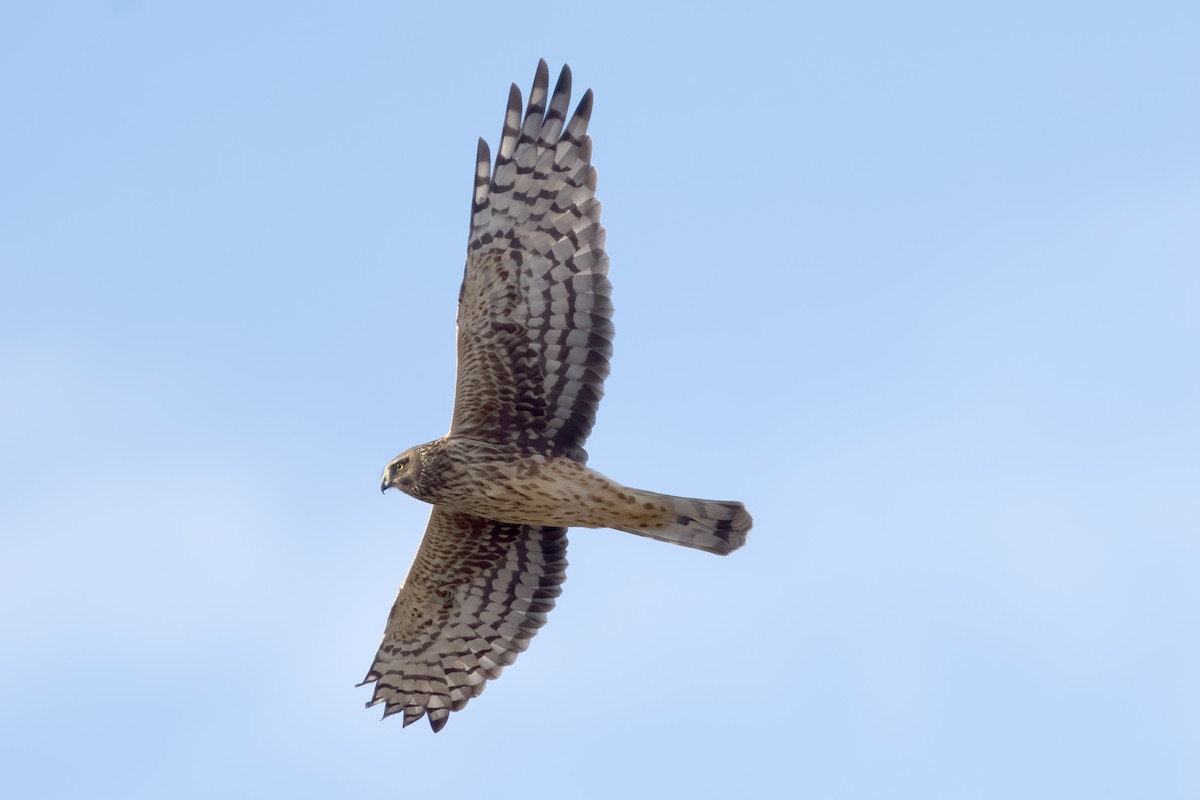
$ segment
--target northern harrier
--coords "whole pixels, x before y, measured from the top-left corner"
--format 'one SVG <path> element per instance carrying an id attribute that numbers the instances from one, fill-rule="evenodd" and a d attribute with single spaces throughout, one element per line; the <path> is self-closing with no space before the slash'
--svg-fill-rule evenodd
<path id="1" fill-rule="evenodd" d="M 586 467 L 585 441 L 592 428 L 612 350 L 611 293 L 590 140 L 586 132 L 593 103 L 590 89 L 567 122 L 572 74 L 564 65 L 552 95 L 548 95 L 548 68 L 541 60 L 523 118 L 520 90 L 512 85 L 494 169 L 486 141 L 479 140 L 467 256 L 457 318 L 457 382 L 451 429 L 445 437 L 410 449 L 386 465 L 380 489 L 395 488 L 434 505 L 425 536 L 390 613 L 382 643 L 363 684 L 375 682 L 371 705 L 385 703 L 384 717 L 403 711 L 405 726 L 426 715 L 436 732 L 512 662 L 544 623 L 565 578 L 566 527 L 606 527 L 724 555 L 743 545 L 752 520 L 741 503 L 675 497 L 626 487 Z"/>

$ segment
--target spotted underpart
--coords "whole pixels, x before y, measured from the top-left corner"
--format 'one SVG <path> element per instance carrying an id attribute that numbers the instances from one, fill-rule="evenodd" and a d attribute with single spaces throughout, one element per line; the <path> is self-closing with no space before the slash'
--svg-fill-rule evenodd
<path id="1" fill-rule="evenodd" d="M 626 487 L 587 467 L 584 445 L 592 429 L 612 353 L 611 291 L 588 127 L 593 97 L 588 90 L 568 119 L 571 77 L 565 65 L 552 94 L 548 90 L 548 66 L 541 60 L 523 117 L 520 90 L 512 86 L 495 164 L 483 139 L 479 144 L 467 256 L 458 309 L 458 371 L 452 427 L 446 437 L 409 449 L 387 465 L 380 488 L 396 488 L 434 505 L 424 539 L 393 606 L 378 653 L 363 683 L 375 684 L 369 705 L 384 704 L 384 717 L 402 712 L 405 726 L 425 715 L 436 732 L 523 651 L 544 622 L 566 576 L 566 527 L 607 527 L 723 555 L 743 545 L 753 520 L 741 503 L 677 497 Z"/>

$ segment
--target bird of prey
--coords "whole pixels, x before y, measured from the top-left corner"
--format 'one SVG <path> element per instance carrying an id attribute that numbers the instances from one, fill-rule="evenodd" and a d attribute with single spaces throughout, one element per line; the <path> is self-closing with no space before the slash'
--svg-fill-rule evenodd
<path id="1" fill-rule="evenodd" d="M 588 126 L 593 98 L 589 89 L 568 119 L 572 73 L 564 65 L 552 94 L 548 92 L 548 67 L 540 60 L 524 115 L 520 90 L 512 85 L 495 165 L 483 138 L 478 145 L 469 237 L 457 319 L 457 380 L 451 428 L 445 437 L 408 449 L 385 466 L 380 489 L 394 488 L 433 505 L 425 535 L 389 615 L 381 645 L 363 684 L 375 683 L 369 706 L 384 703 L 384 717 L 403 712 L 405 727 L 425 715 L 436 732 L 522 652 L 545 621 L 565 580 L 567 527 L 612 528 L 725 556 L 744 544 L 752 520 L 742 503 L 674 497 L 624 486 L 587 467 L 584 443 L 592 428 L 610 364 L 613 335 L 611 293 Z"/>

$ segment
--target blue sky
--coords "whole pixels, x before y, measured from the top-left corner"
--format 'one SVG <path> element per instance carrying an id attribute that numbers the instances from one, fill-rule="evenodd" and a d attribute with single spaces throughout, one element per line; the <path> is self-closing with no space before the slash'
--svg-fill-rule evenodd
<path id="1" fill-rule="evenodd" d="M 0 792 L 9 797 L 526 797 L 547 787 L 564 797 L 1180 798 L 1200 795 L 1200 359 L 1200 55 L 1195 4 L 675 4 L 461 5 L 444 11 L 386 3 L 175 3 L 120 0 L 0 6 L 0 370 Z M 364 710 L 363 678 L 428 513 L 416 500 L 377 492 L 380 468 L 402 449 L 445 432 L 453 394 L 453 316 L 464 249 L 476 137 L 497 141 L 509 82 L 527 91 L 539 56 L 595 91 L 594 138 L 616 306 L 615 367 L 589 448 L 593 465 L 622 482 L 663 492 L 744 500 L 757 521 L 747 547 L 725 560 L 609 531 L 574 530 L 565 594 L 529 651 L 439 734 Z"/>

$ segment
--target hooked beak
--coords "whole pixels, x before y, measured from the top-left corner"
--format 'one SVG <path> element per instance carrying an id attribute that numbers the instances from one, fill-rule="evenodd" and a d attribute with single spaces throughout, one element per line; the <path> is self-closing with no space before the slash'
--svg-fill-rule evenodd
<path id="1" fill-rule="evenodd" d="M 380 489 L 381 493 L 385 493 L 388 488 L 390 488 L 390 483 L 388 474 L 386 470 L 381 480 Z"/>

